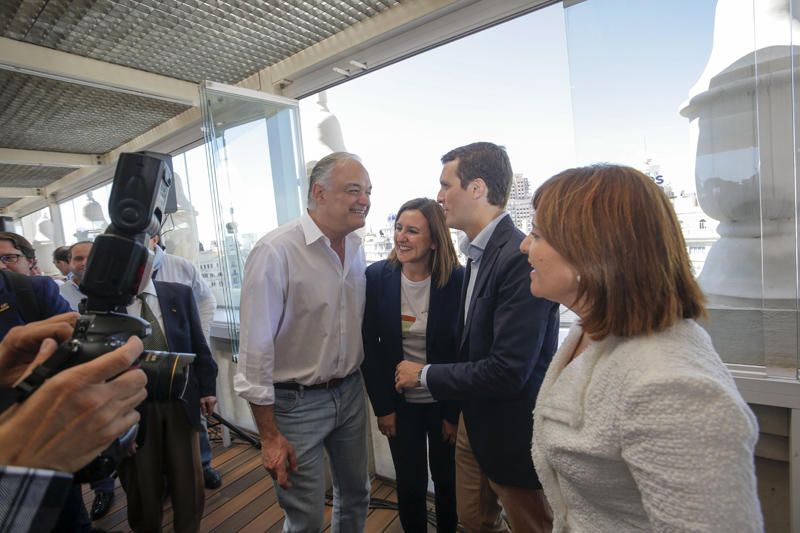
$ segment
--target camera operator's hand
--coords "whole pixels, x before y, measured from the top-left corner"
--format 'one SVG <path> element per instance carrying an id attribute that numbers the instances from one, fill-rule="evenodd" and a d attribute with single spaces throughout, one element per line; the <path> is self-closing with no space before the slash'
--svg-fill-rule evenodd
<path id="1" fill-rule="evenodd" d="M 42 468 L 73 472 L 87 464 L 115 439 L 140 419 L 134 408 L 146 398 L 146 378 L 141 369 L 130 370 L 130 366 L 143 349 L 141 340 L 132 336 L 125 345 L 88 362 L 63 371 L 49 379 L 23 403 L 9 408 L 0 415 L 0 464 Z M 44 360 L 55 352 L 58 343 L 51 339 L 45 339 L 36 357 L 37 361 Z"/>
<path id="2" fill-rule="evenodd" d="M 201 413 L 208 418 L 213 413 L 217 402 L 216 396 L 206 396 L 200 398 Z"/>
<path id="3" fill-rule="evenodd" d="M 61 314 L 42 321 L 32 322 L 24 326 L 18 326 L 11 329 L 2 340 L 0 344 L 0 386 L 11 387 L 36 366 L 44 361 L 44 357 L 34 361 L 44 339 L 52 338 L 59 344 L 67 340 L 71 337 L 78 316 L 75 312 Z"/>

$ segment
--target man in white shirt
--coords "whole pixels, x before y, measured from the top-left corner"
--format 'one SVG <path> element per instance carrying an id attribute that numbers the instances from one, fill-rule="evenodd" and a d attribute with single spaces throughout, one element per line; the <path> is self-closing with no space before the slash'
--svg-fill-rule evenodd
<path id="1" fill-rule="evenodd" d="M 68 261 L 71 277 L 64 282 L 59 288 L 62 297 L 67 300 L 73 310 L 78 311 L 79 304 L 85 296 L 79 288 L 88 260 L 93 244 L 91 241 L 81 241 L 70 246 L 69 249 Z"/>
<path id="2" fill-rule="evenodd" d="M 203 279 L 195 265 L 183 257 L 169 254 L 160 245 L 161 236 L 155 236 L 150 244 L 154 247 L 153 279 L 157 281 L 165 281 L 183 284 L 191 287 L 198 310 L 202 329 L 207 342 L 210 347 L 210 329 L 217 303 L 211 289 Z M 207 489 L 215 489 L 221 486 L 221 474 L 211 466 L 212 454 L 207 429 L 205 417 L 201 417 L 202 428 L 199 433 L 200 441 L 200 453 L 203 470 L 204 484 Z"/>
<path id="3" fill-rule="evenodd" d="M 369 503 L 369 493 L 366 403 L 359 368 L 363 359 L 361 328 L 365 299 L 365 259 L 361 239 L 354 231 L 363 226 L 370 206 L 371 183 L 367 172 L 356 155 L 338 151 L 318 161 L 310 175 L 307 214 L 270 232 L 257 243 L 247 260 L 242 287 L 240 353 L 234 386 L 238 394 L 250 403 L 262 443 L 262 462 L 274 479 L 278 500 L 286 516 L 284 531 L 322 531 L 324 511 L 324 450 L 329 458 L 334 488 L 332 530 L 342 532 L 363 532 Z"/>

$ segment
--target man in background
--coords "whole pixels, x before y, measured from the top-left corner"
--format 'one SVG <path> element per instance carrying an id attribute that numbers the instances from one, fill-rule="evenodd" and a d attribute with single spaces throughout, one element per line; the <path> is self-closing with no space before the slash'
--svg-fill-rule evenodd
<path id="1" fill-rule="evenodd" d="M 79 284 L 82 282 L 89 256 L 91 252 L 93 244 L 91 241 L 81 241 L 74 244 L 68 248 L 68 261 L 70 276 L 71 277 L 60 286 L 60 293 L 69 303 L 73 310 L 78 311 L 80 302 L 86 296 L 80 291 Z"/>
<path id="2" fill-rule="evenodd" d="M 196 266 L 185 258 L 167 253 L 166 249 L 162 247 L 160 234 L 153 238 L 151 244 L 154 248 L 153 279 L 157 281 L 162 281 L 178 283 L 191 287 L 198 310 L 201 325 L 206 341 L 210 345 L 210 329 L 217 303 L 211 289 L 201 276 Z M 206 416 L 201 416 L 201 421 L 203 428 L 199 431 L 201 460 L 203 468 L 204 485 L 208 489 L 215 489 L 221 486 L 221 474 L 211 466 L 212 455 L 207 428 Z"/>
<path id="3" fill-rule="evenodd" d="M 0 232 L 0 257 L 4 258 L 0 267 L 26 276 L 39 275 L 35 250 L 28 240 L 21 235 L 10 232 Z"/>
<path id="4" fill-rule="evenodd" d="M 54 278 L 58 282 L 62 282 L 67 279 L 68 279 L 70 270 L 69 267 L 69 248 L 71 247 L 65 245 L 57 248 L 53 251 L 53 264 L 60 273 L 60 276 Z"/>

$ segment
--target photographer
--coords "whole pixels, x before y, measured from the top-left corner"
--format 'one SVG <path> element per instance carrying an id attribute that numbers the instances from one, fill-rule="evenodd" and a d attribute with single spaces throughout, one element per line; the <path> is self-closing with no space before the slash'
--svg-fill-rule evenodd
<path id="1" fill-rule="evenodd" d="M 142 350 L 142 342 L 133 336 L 124 346 L 88 362 L 63 371 L 48 380 L 22 404 L 16 404 L 0 413 L 0 491 L 5 496 L 0 502 L 0 530 L 21 531 L 47 531 L 52 528 L 67 494 L 72 485 L 71 473 L 86 465 L 140 417 L 134 408 L 145 399 L 146 378 L 142 370 L 128 370 Z M 34 367 L 51 356 L 59 344 L 70 337 L 77 317 L 76 313 L 67 313 L 47 320 L 13 328 L 0 343 L 0 390 L 5 393 Z"/>

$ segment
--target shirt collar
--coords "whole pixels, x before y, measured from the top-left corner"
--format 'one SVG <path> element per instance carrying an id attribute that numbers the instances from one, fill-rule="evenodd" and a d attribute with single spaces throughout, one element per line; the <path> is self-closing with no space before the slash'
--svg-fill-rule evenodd
<path id="1" fill-rule="evenodd" d="M 157 293 L 152 279 L 150 278 L 144 288 L 140 291 L 140 295 L 144 294 L 153 296 L 157 296 Z"/>
<path id="2" fill-rule="evenodd" d="M 307 211 L 300 219 L 300 223 L 304 236 L 306 245 L 309 245 L 318 240 L 323 239 L 330 246 L 330 240 L 321 230 Z M 357 231 L 353 231 L 346 236 L 345 240 L 351 242 L 356 245 L 360 245 L 362 238 L 358 235 Z"/>
<path id="3" fill-rule="evenodd" d="M 474 262 L 479 261 L 494 231 L 499 223 L 505 217 L 510 215 L 504 211 L 483 228 L 475 238 L 471 242 L 467 239 L 463 239 L 459 244 L 460 249 L 463 254 L 468 257 Z"/>

